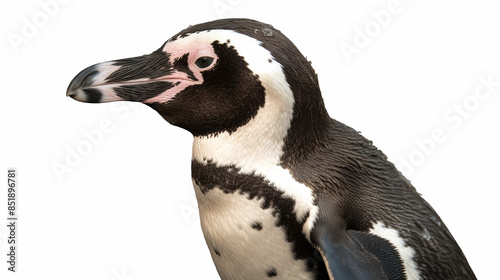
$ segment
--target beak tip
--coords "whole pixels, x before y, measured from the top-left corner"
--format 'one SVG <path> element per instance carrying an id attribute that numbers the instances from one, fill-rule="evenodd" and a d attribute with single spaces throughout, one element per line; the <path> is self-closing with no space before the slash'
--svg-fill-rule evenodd
<path id="1" fill-rule="evenodd" d="M 68 96 L 79 101 L 87 102 L 85 96 L 86 95 L 83 89 L 86 87 L 92 86 L 95 78 L 99 73 L 98 68 L 98 64 L 86 68 L 76 75 L 70 83 L 67 89 L 66 96 Z"/>
<path id="2" fill-rule="evenodd" d="M 69 86 L 66 92 L 66 97 L 70 97 L 75 100 L 82 102 L 86 102 L 87 99 L 84 92 L 83 93 L 83 89 L 78 86 L 78 84 L 73 81 L 72 81 Z"/>
<path id="3" fill-rule="evenodd" d="M 86 68 L 76 75 L 70 83 L 66 91 L 66 95 L 76 100 L 81 102 L 92 103 L 97 103 L 101 102 L 102 94 L 100 90 L 93 88 L 93 86 L 95 79 L 99 74 L 99 63 Z"/>
<path id="4" fill-rule="evenodd" d="M 71 89 L 68 89 L 66 96 L 76 100 L 78 101 L 85 102 L 86 100 L 86 99 L 81 89 L 75 88 Z"/>
<path id="5" fill-rule="evenodd" d="M 74 90 L 75 89 L 68 89 L 66 93 L 67 98 L 68 97 L 70 97 L 74 98 L 74 97 L 76 94 Z"/>

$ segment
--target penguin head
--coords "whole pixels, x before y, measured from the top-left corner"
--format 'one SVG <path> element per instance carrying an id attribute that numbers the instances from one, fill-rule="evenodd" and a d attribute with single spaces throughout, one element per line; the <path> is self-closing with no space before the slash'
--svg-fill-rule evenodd
<path id="1" fill-rule="evenodd" d="M 95 64 L 83 70 L 73 79 L 68 88 L 67 95 L 79 101 L 93 103 L 107 102 L 124 100 L 141 102 L 151 107 L 170 123 L 188 130 L 195 136 L 206 136 L 225 132 L 232 133 L 252 120 L 264 106 L 272 106 L 275 112 L 291 111 L 289 119 L 299 120 L 301 115 L 314 115 L 324 107 L 320 93 L 316 75 L 310 64 L 289 39 L 270 25 L 247 19 L 224 19 L 191 26 L 168 39 L 158 50 L 146 55 Z"/>

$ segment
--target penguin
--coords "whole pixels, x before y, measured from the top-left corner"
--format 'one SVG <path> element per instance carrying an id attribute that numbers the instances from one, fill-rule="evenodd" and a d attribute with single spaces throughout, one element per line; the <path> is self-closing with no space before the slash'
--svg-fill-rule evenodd
<path id="1" fill-rule="evenodd" d="M 67 95 L 81 102 L 96 103 L 119 101 L 141 102 L 155 110 L 169 123 L 187 130 L 193 135 L 191 170 L 193 184 L 199 208 L 201 227 L 210 253 L 221 279 L 243 280 L 248 279 L 336 279 L 476 279 L 461 249 L 439 216 L 380 150 L 354 129 L 330 117 L 323 101 L 317 75 L 311 65 L 292 42 L 273 26 L 249 19 L 221 19 L 188 27 L 169 39 L 157 50 L 147 55 L 99 63 L 85 69 L 75 76 L 68 87 Z"/>

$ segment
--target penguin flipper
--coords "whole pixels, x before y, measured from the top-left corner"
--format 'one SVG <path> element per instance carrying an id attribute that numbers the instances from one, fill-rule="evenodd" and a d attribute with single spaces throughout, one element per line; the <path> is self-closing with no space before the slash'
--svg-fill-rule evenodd
<path id="1" fill-rule="evenodd" d="M 345 221 L 340 217 L 331 213 L 335 213 L 332 201 L 323 196 L 318 198 L 319 210 L 318 216 L 310 233 L 310 239 L 312 243 L 320 252 L 330 275 L 330 279 L 377 280 L 382 279 L 395 280 L 406 279 L 405 269 L 401 258 L 395 246 L 387 240 L 371 233 L 346 228 Z"/>
<path id="2" fill-rule="evenodd" d="M 373 234 L 352 230 L 348 230 L 345 235 L 340 241 L 333 240 L 327 232 L 321 229 L 316 231 L 315 239 L 319 250 L 328 268 L 331 279 L 369 279 L 373 280 L 382 279 L 406 279 L 404 268 L 397 252 L 393 245 L 388 241 Z"/>

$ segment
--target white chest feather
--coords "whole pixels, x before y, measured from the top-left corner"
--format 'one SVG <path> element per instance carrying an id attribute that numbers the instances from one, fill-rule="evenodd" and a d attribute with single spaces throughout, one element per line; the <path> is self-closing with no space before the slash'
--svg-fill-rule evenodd
<path id="1" fill-rule="evenodd" d="M 273 214 L 274 208 L 270 207 L 266 209 L 262 208 L 263 199 L 250 199 L 244 194 L 237 192 L 229 194 L 225 193 L 219 189 L 215 188 L 203 194 L 199 187 L 195 185 L 196 194 L 198 199 L 201 223 L 205 238 L 214 262 L 222 279 L 246 279 L 250 280 L 263 279 L 313 279 L 314 275 L 307 271 L 305 261 L 294 259 L 291 243 L 287 242 L 285 233 L 281 227 L 277 226 L 277 216 Z"/>

